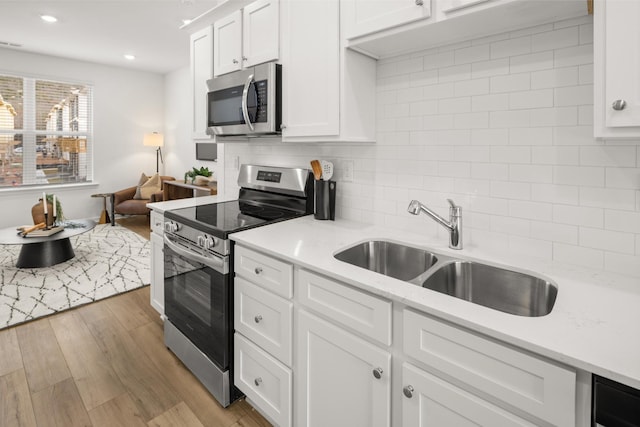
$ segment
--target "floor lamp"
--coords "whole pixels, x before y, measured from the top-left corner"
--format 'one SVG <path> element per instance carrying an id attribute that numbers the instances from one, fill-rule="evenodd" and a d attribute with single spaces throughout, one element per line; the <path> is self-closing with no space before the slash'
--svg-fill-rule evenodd
<path id="1" fill-rule="evenodd" d="M 156 154 L 156 172 L 159 173 L 159 165 L 161 161 L 163 163 L 161 148 L 164 142 L 163 139 L 163 135 L 156 132 L 152 132 L 154 133 L 149 133 L 144 135 L 143 144 L 146 146 L 152 146 L 157 147 Z"/>

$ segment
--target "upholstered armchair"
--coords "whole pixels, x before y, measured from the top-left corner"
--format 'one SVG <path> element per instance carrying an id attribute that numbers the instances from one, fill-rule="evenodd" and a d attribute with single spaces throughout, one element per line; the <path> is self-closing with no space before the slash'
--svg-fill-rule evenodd
<path id="1" fill-rule="evenodd" d="M 133 198 L 136 194 L 137 186 L 130 187 L 125 189 L 114 192 L 112 198 L 112 216 L 111 214 L 112 224 L 115 219 L 115 214 L 128 215 L 149 215 L 150 209 L 146 207 L 147 203 L 163 201 L 163 194 L 162 187 L 165 181 L 171 181 L 176 179 L 170 176 L 160 176 L 160 180 L 161 184 L 160 191 L 151 194 L 149 198 L 139 199 Z"/>

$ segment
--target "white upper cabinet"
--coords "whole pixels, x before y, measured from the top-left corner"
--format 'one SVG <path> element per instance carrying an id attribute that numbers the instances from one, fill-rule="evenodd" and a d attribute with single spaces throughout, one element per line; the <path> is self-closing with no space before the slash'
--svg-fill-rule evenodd
<path id="1" fill-rule="evenodd" d="M 632 138 L 640 136 L 640 28 L 640 0 L 596 0 L 594 15 L 594 92 L 595 136 L 607 138 L 615 137 Z"/>
<path id="2" fill-rule="evenodd" d="M 283 90 L 283 101 L 282 140 L 288 142 L 307 142 L 348 141 L 369 142 L 375 140 L 375 90 L 376 62 L 369 57 L 344 48 L 340 38 L 340 3 L 336 0 L 288 0 L 282 4 L 281 27 Z"/>
<path id="3" fill-rule="evenodd" d="M 452 12 L 472 7 L 480 3 L 483 3 L 492 0 L 439 0 L 438 2 L 440 9 L 445 13 L 452 13 Z"/>
<path id="4" fill-rule="evenodd" d="M 431 13 L 430 0 L 349 0 L 344 3 L 344 18 L 347 23 L 346 29 L 346 38 L 348 39 L 368 34 L 403 24 L 430 17 Z"/>
<path id="5" fill-rule="evenodd" d="M 279 53 L 279 0 L 258 0 L 237 11 L 216 21 L 213 26 L 214 30 L 214 77 L 258 64 L 278 59 Z"/>
<path id="6" fill-rule="evenodd" d="M 207 122 L 207 90 L 206 81 L 213 77 L 213 27 L 209 26 L 190 35 L 190 58 L 191 62 L 190 66 L 192 111 L 191 129 L 193 138 L 210 140 L 210 137 L 206 134 Z"/>

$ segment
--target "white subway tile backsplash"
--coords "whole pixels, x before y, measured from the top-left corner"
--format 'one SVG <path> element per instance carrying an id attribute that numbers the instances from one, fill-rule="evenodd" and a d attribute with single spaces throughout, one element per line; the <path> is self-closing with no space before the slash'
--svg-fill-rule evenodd
<path id="1" fill-rule="evenodd" d="M 472 73 L 471 77 L 475 79 L 509 74 L 509 58 L 502 58 L 500 59 L 476 62 L 472 63 Z"/>
<path id="2" fill-rule="evenodd" d="M 461 80 L 466 80 L 471 78 L 471 64 L 463 64 L 439 69 L 439 75 L 438 73 L 440 83 L 460 81 Z"/>
<path id="3" fill-rule="evenodd" d="M 509 145 L 530 145 L 535 148 L 539 146 L 551 145 L 553 142 L 553 137 L 552 128 L 548 127 L 539 127 L 535 128 L 513 128 L 509 130 Z"/>
<path id="4" fill-rule="evenodd" d="M 550 107 L 554 106 L 554 92 L 550 89 L 540 89 L 542 90 L 537 90 L 517 92 L 511 92 L 509 95 L 509 106 L 511 110 Z"/>
<path id="5" fill-rule="evenodd" d="M 531 89 L 554 88 L 569 86 L 573 86 L 579 84 L 579 69 L 578 67 L 568 67 L 564 68 L 557 68 L 535 72 L 531 73 Z M 585 83 L 580 83 L 581 84 L 587 84 Z"/>
<path id="6" fill-rule="evenodd" d="M 531 52 L 531 37 L 529 36 L 522 37 L 495 42 L 490 45 L 490 55 L 491 59 L 494 59 L 508 57 L 512 57 L 515 55 L 519 55 L 526 54 Z"/>
<path id="7" fill-rule="evenodd" d="M 531 163 L 531 148 L 527 146 L 497 146 L 495 147 L 491 147 L 491 161 L 495 163 Z"/>
<path id="8" fill-rule="evenodd" d="M 580 165 L 606 166 L 629 167 L 636 167 L 636 146 L 588 146 L 580 148 Z"/>
<path id="9" fill-rule="evenodd" d="M 550 147 L 540 146 L 542 147 L 532 146 L 532 163 L 536 164 L 557 165 L 579 165 L 579 152 L 580 148 L 576 146 L 556 146 Z"/>
<path id="10" fill-rule="evenodd" d="M 503 75 L 495 76 L 490 78 L 490 87 L 491 93 L 503 93 L 507 92 L 529 90 L 531 86 L 531 73 L 522 73 L 520 74 L 512 74 L 501 76 Z"/>
<path id="11" fill-rule="evenodd" d="M 554 68 L 553 51 L 545 51 L 547 52 L 542 52 L 525 55 L 513 56 L 510 59 L 510 73 L 519 73 L 536 71 Z"/>
<path id="12" fill-rule="evenodd" d="M 341 159 L 354 161 L 354 182 L 339 184 L 337 216 L 410 230 L 446 241 L 446 231 L 437 224 L 406 214 L 408 200 L 418 199 L 446 217 L 448 197 L 463 207 L 465 246 L 499 254 L 508 252 L 640 276 L 640 141 L 600 141 L 593 138 L 593 16 L 586 16 L 379 60 L 377 69 L 376 144 L 270 144 L 257 141 L 247 144 L 225 144 L 225 158 L 229 165 L 235 155 L 243 162 L 306 166 L 311 158 L 329 158 L 339 166 Z M 234 182 L 228 182 L 224 187 L 237 191 Z M 226 168 L 227 177 L 237 173 L 233 168 Z"/>
<path id="13" fill-rule="evenodd" d="M 591 85 L 583 85 L 581 86 L 575 86 L 559 88 L 556 88 L 554 94 L 554 105 L 557 106 L 584 105 L 593 105 L 593 89 Z"/>
<path id="14" fill-rule="evenodd" d="M 580 227 L 579 234 L 579 242 L 581 246 L 613 252 L 625 253 L 631 255 L 635 254 L 635 236 L 629 233 L 605 230 L 594 228 Z"/>
<path id="15" fill-rule="evenodd" d="M 553 180 L 553 170 L 551 165 L 537 165 L 515 164 L 511 164 L 509 167 L 509 180 L 516 182 L 543 183 L 551 183 Z"/>
<path id="16" fill-rule="evenodd" d="M 538 34 L 532 36 L 531 40 L 532 52 L 544 51 L 573 46 L 580 44 L 580 34 L 579 27 L 575 26 L 565 28 L 552 31 L 548 31 Z"/>
<path id="17" fill-rule="evenodd" d="M 508 109 L 509 101 L 509 94 L 492 94 L 490 95 L 481 95 L 472 97 L 472 111 L 476 112 L 485 111 L 500 111 Z"/>
<path id="18" fill-rule="evenodd" d="M 628 190 L 601 188 L 588 187 L 580 187 L 580 204 L 584 206 L 599 207 L 608 209 L 635 210 L 635 192 L 632 190 Z"/>

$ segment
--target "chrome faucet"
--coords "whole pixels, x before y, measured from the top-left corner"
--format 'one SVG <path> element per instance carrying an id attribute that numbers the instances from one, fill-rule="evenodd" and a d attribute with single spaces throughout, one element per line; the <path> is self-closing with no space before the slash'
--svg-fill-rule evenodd
<path id="1" fill-rule="evenodd" d="M 456 205 L 451 199 L 447 199 L 450 205 L 449 214 L 450 217 L 448 221 L 444 219 L 417 200 L 412 200 L 409 205 L 407 211 L 414 215 L 418 215 L 421 211 L 425 213 L 441 225 L 448 229 L 449 233 L 449 248 L 458 250 L 462 249 L 462 208 Z"/>

